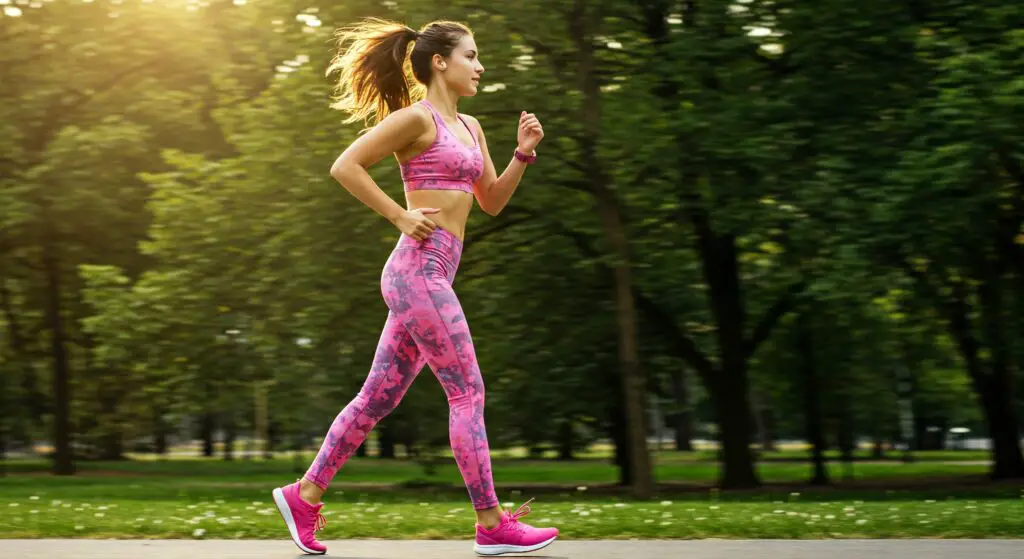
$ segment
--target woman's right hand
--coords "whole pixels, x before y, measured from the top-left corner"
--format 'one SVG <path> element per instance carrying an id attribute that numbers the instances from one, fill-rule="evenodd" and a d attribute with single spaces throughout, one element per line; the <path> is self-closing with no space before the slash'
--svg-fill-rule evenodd
<path id="1" fill-rule="evenodd" d="M 437 226 L 433 221 L 425 216 L 428 215 L 439 213 L 441 209 L 433 208 L 419 208 L 412 210 L 404 211 L 394 222 L 395 226 L 404 234 L 417 240 L 423 241 L 430 236 Z"/>

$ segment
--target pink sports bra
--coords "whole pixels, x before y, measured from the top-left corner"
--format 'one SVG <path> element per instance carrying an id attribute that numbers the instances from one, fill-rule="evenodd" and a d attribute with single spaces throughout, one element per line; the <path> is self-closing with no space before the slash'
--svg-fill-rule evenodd
<path id="1" fill-rule="evenodd" d="M 434 142 L 424 151 L 399 166 L 406 191 L 425 190 L 457 190 L 472 193 L 474 184 L 483 173 L 483 158 L 477 137 L 461 115 L 457 117 L 473 136 L 474 143 L 473 147 L 467 147 L 448 127 L 444 120 L 427 100 L 419 101 L 431 111 L 437 132 Z"/>

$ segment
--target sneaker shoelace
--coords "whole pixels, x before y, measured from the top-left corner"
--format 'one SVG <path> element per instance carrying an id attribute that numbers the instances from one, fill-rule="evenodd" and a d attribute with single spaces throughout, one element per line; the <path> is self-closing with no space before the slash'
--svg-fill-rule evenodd
<path id="1" fill-rule="evenodd" d="M 317 509 L 316 513 L 317 517 L 314 524 L 314 533 L 321 531 L 326 527 L 327 523 L 326 518 Z M 301 481 L 301 478 L 295 480 L 298 482 Z"/>
<path id="2" fill-rule="evenodd" d="M 527 516 L 532 510 L 530 503 L 535 499 L 533 498 L 524 503 L 514 512 L 506 511 L 509 524 L 508 528 L 512 529 L 518 534 L 522 534 L 526 529 L 523 523 L 519 522 L 521 518 Z"/>

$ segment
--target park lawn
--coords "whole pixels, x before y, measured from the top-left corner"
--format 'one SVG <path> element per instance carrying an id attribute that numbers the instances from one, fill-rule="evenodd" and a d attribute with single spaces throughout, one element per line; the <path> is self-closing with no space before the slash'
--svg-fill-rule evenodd
<path id="1" fill-rule="evenodd" d="M 1024 505 L 1018 489 L 977 495 L 911 494 L 874 493 L 861 499 L 809 495 L 747 496 L 748 500 L 716 499 L 708 495 L 640 502 L 595 498 L 577 494 L 574 498 L 536 501 L 529 522 L 559 527 L 564 538 L 897 538 L 906 537 L 965 538 L 1024 537 Z M 270 486 L 229 492 L 216 485 L 205 488 L 194 482 L 175 499 L 154 498 L 151 493 L 163 496 L 168 490 L 145 483 L 106 481 L 113 485 L 91 484 L 91 493 L 72 498 L 61 488 L 39 484 L 35 489 L 24 485 L 0 495 L 0 538 L 231 538 L 285 539 L 287 535 L 269 495 Z M 472 532 L 473 515 L 467 500 L 451 494 L 438 501 L 412 491 L 381 493 L 340 491 L 330 493 L 324 512 L 328 525 L 322 539 L 369 538 L 402 539 L 468 539 Z M 503 504 L 517 507 L 525 498 L 520 494 Z"/>
<path id="2" fill-rule="evenodd" d="M 721 492 L 711 489 L 661 495 L 643 503 L 586 487 L 615 480 L 615 469 L 600 462 L 555 463 L 497 460 L 494 465 L 501 498 L 511 507 L 537 496 L 529 521 L 559 527 L 566 538 L 767 538 L 1024 537 L 1024 502 L 1020 487 L 1000 485 L 953 489 L 886 490 L 887 482 L 897 486 L 909 479 L 952 478 L 960 473 L 974 477 L 986 467 L 933 463 L 899 464 L 857 464 L 854 471 L 863 480 L 871 480 L 874 489 L 799 490 L 771 487 L 751 492 Z M 297 478 L 292 460 L 228 461 L 214 460 L 81 463 L 78 476 L 51 477 L 44 462 L 9 462 L 6 469 L 14 474 L 0 479 L 0 538 L 80 537 L 85 538 L 250 538 L 283 539 L 286 535 L 268 493 L 273 487 Z M 413 462 L 354 459 L 348 463 L 326 496 L 328 526 L 323 539 L 366 538 L 468 538 L 472 531 L 472 513 L 455 466 L 443 465 L 431 479 Z M 668 464 L 659 468 L 659 479 L 712 484 L 717 466 Z M 767 482 L 805 481 L 810 465 L 765 463 L 759 469 Z M 394 485 L 418 479 L 442 483 L 420 490 Z M 561 487 L 533 493 L 525 482 L 559 483 Z"/>
<path id="3" fill-rule="evenodd" d="M 116 462 L 79 462 L 77 466 L 81 475 L 123 477 L 127 478 L 157 476 L 192 477 L 199 476 L 228 483 L 273 483 L 300 476 L 311 455 L 307 454 L 297 462 L 292 457 L 267 460 L 241 460 L 227 461 L 216 459 L 124 461 Z M 618 469 L 613 465 L 601 460 L 583 460 L 568 462 L 512 460 L 496 460 L 492 463 L 496 484 L 530 484 L 574 485 L 615 483 L 618 478 Z M 344 467 L 334 482 L 341 484 L 385 484 L 394 485 L 421 482 L 432 484 L 461 485 L 461 477 L 452 460 L 442 460 L 433 475 L 427 475 L 420 464 L 405 460 L 382 460 L 371 458 L 353 458 Z M 984 474 L 990 467 L 976 462 L 961 464 L 923 461 L 915 463 L 854 463 L 852 468 L 853 480 L 903 479 Z M 660 461 L 656 467 L 656 477 L 661 482 L 712 484 L 719 474 L 718 463 L 695 463 Z M 758 465 L 758 473 L 766 483 L 800 483 L 809 478 L 810 464 L 794 462 L 763 462 Z M 49 463 L 42 460 L 9 461 L 5 468 L 16 477 L 49 475 Z M 829 463 L 830 474 L 837 480 L 844 475 L 844 466 L 839 463 Z"/>

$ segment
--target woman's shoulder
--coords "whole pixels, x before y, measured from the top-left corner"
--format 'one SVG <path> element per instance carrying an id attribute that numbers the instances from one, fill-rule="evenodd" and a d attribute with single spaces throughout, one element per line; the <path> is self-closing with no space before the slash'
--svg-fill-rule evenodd
<path id="1" fill-rule="evenodd" d="M 388 114 L 384 120 L 388 121 L 391 125 L 410 126 L 426 129 L 432 126 L 432 118 L 431 113 L 428 108 L 421 103 L 415 103 L 399 109 Z"/>
<path id="2" fill-rule="evenodd" d="M 462 118 L 474 128 L 477 133 L 482 133 L 482 126 L 476 117 L 469 114 L 463 113 L 459 113 L 459 116 Z"/>

